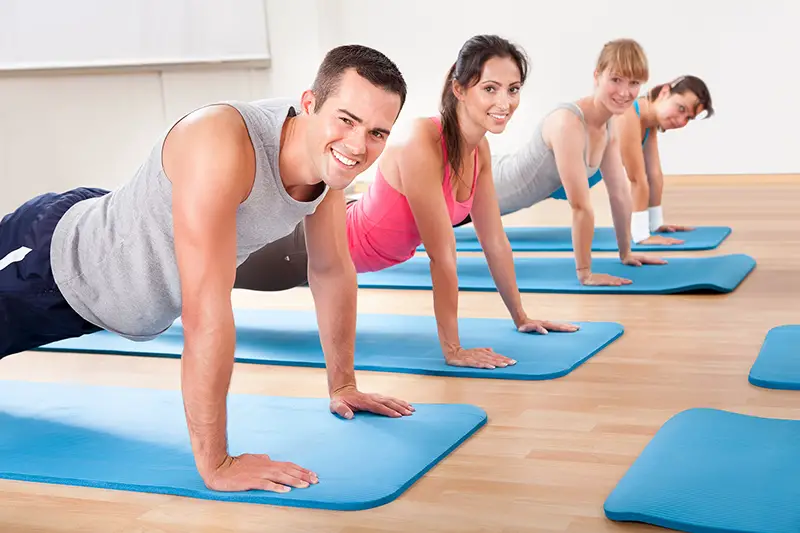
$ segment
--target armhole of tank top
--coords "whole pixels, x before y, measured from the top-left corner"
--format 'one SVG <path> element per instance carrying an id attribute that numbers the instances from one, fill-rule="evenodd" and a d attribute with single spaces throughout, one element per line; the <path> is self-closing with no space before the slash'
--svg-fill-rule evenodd
<path id="1" fill-rule="evenodd" d="M 446 185 L 450 185 L 450 181 L 451 175 L 449 161 L 448 161 L 446 145 L 443 133 L 443 126 L 439 117 L 434 116 L 429 118 L 437 127 L 439 133 L 441 150 L 443 161 L 443 165 L 444 173 L 442 185 L 443 189 Z"/>
<path id="2" fill-rule="evenodd" d="M 577 103 L 573 102 L 570 102 L 565 105 L 577 115 L 581 122 L 584 132 L 584 144 L 583 159 L 584 165 L 588 170 L 590 167 L 588 157 L 590 145 L 590 140 L 585 118 L 583 111 Z"/>
<path id="3" fill-rule="evenodd" d="M 644 136 L 642 139 L 641 144 L 643 148 L 645 144 L 649 137 L 650 133 L 650 128 L 646 128 L 644 131 Z M 634 106 L 637 116 L 637 117 L 641 117 L 639 103 L 639 99 L 635 99 L 634 102 Z M 640 123 L 640 130 L 641 128 L 641 121 Z"/>
<path id="4" fill-rule="evenodd" d="M 470 198 L 473 198 L 477 185 L 477 181 L 479 174 L 479 150 L 480 144 L 475 148 L 474 155 L 474 164 L 473 181 L 470 193 Z"/>

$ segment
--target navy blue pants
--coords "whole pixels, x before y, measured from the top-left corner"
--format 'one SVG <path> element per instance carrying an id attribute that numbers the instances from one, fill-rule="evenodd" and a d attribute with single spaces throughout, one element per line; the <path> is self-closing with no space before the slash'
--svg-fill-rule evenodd
<path id="1" fill-rule="evenodd" d="M 108 194 L 107 190 L 92 188 L 80 188 L 60 193 L 49 193 L 33 198 L 0 220 L 0 358 L 49 343 L 94 332 L 101 329 L 81 318 L 66 302 L 54 281 L 50 259 L 50 246 L 53 232 L 58 222 L 67 210 L 78 201 Z"/>

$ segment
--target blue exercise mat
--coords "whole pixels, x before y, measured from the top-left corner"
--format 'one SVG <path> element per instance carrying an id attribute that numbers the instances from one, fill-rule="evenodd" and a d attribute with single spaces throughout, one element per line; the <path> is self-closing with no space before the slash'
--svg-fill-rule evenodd
<path id="1" fill-rule="evenodd" d="M 405 418 L 390 418 L 359 412 L 349 421 L 329 413 L 328 399 L 230 395 L 228 402 L 229 453 L 267 453 L 273 460 L 293 462 L 318 474 L 319 483 L 303 489 L 294 488 L 286 494 L 263 491 L 215 492 L 206 488 L 194 465 L 180 391 L 28 382 L 0 381 L 0 478 L 27 481 L 184 496 L 203 499 L 340 510 L 357 510 L 383 505 L 395 499 L 487 422 L 486 412 L 475 406 L 460 404 L 415 404 L 416 412 Z"/>
<path id="2" fill-rule="evenodd" d="M 513 251 L 520 252 L 540 252 L 573 251 L 572 228 L 568 227 L 507 227 L 506 231 Z M 697 251 L 717 248 L 731 233 L 731 228 L 722 226 L 703 226 L 687 232 L 657 233 L 660 235 L 685 240 L 681 245 L 650 245 L 634 244 L 631 249 L 638 252 L 653 251 L 661 253 L 673 251 Z M 456 239 L 456 250 L 462 252 L 480 252 L 482 248 L 472 225 L 454 228 Z M 597 227 L 594 232 L 592 250 L 606 252 L 619 251 L 613 227 Z M 421 245 L 418 250 L 425 250 Z"/>
<path id="3" fill-rule="evenodd" d="M 434 317 L 396 315 L 364 314 L 358 316 L 355 357 L 355 369 L 445 376 L 529 380 L 553 379 L 569 373 L 623 334 L 624 326 L 611 322 L 574 322 L 582 328 L 572 333 L 551 332 L 546 335 L 517 332 L 511 319 L 460 318 L 459 333 L 465 347 L 491 347 L 498 353 L 515 359 L 517 364 L 504 368 L 484 369 L 448 366 L 442 356 Z M 297 366 L 324 367 L 324 358 L 320 343 L 315 313 L 310 311 L 236 309 L 234 313 L 237 335 L 235 358 L 237 362 Z M 134 342 L 104 331 L 49 344 L 37 349 L 43 351 L 64 351 L 146 356 L 180 357 L 183 347 L 182 325 L 179 319 L 165 333 L 153 340 L 145 342 Z"/>
<path id="4" fill-rule="evenodd" d="M 797 455 L 800 442 L 800 421 L 763 418 L 712 409 L 690 409 L 676 415 L 661 428 L 608 497 L 604 506 L 606 516 L 613 521 L 640 522 L 690 533 L 797 533 L 800 529 L 800 462 Z"/>
<path id="5" fill-rule="evenodd" d="M 623 265 L 618 258 L 594 258 L 592 262 L 593 272 L 610 274 L 632 280 L 632 284 L 620 286 L 583 286 L 578 281 L 575 272 L 575 262 L 573 258 L 550 257 L 516 257 L 514 261 L 518 287 L 521 292 L 566 293 L 665 294 L 698 291 L 708 291 L 724 293 L 733 291 L 757 265 L 752 257 L 742 254 L 732 254 L 709 257 L 685 257 L 669 258 L 667 265 L 648 265 L 637 267 Z M 428 257 L 416 256 L 405 262 L 381 271 L 358 274 L 358 285 L 363 288 L 432 290 L 432 284 Z M 485 257 L 459 257 L 457 265 L 460 291 L 497 291 Z"/>
<path id="6" fill-rule="evenodd" d="M 782 325 L 771 329 L 767 334 L 760 350 L 759 354 L 751 368 L 749 375 L 749 383 L 764 388 L 790 390 L 800 390 L 800 325 Z"/>

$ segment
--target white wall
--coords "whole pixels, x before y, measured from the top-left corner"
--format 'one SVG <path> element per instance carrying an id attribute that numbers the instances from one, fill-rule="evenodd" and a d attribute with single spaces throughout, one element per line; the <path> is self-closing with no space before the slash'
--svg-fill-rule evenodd
<path id="1" fill-rule="evenodd" d="M 299 95 L 309 85 L 325 51 L 331 47 L 328 26 L 337 17 L 325 0 L 301 3 L 279 0 L 264 0 L 267 6 L 270 41 L 271 67 L 255 69 L 225 66 L 143 71 L 98 70 L 74 73 L 58 71 L 27 74 L 23 72 L 0 74 L 0 214 L 6 213 L 34 195 L 84 185 L 114 188 L 129 178 L 149 152 L 155 139 L 175 120 L 196 107 L 219 100 L 248 100 L 274 96 Z"/>
<path id="2" fill-rule="evenodd" d="M 599 0 L 516 0 L 491 4 L 483 0 L 376 2 L 372 0 L 346 0 L 341 41 L 359 41 L 379 48 L 396 60 L 406 75 L 413 92 L 402 118 L 435 112 L 444 77 L 464 41 L 476 33 L 497 33 L 525 47 L 533 67 L 518 111 L 503 136 L 490 136 L 494 152 L 510 151 L 526 141 L 539 118 L 555 103 L 591 93 L 593 66 L 604 42 L 619 37 L 634 37 L 645 47 L 651 68 L 651 81 L 642 90 L 689 72 L 706 80 L 718 114 L 706 122 L 699 121 L 682 130 L 661 136 L 663 170 L 668 174 L 759 174 L 800 172 L 800 161 L 795 156 L 796 137 L 795 127 L 800 121 L 800 108 L 793 103 L 800 81 L 793 56 L 800 48 L 796 22 L 800 17 L 800 6 L 791 0 L 766 0 L 759 4 L 754 0 L 715 2 L 692 0 L 643 1 Z"/>
<path id="3" fill-rule="evenodd" d="M 271 66 L 267 69 L 214 67 L 182 71 L 75 74 L 17 74 L 0 76 L 0 213 L 6 212 L 34 194 L 82 185 L 114 187 L 129 177 L 141 162 L 157 136 L 181 115 L 200 105 L 222 99 L 253 99 L 271 96 L 298 96 L 310 83 L 320 60 L 331 46 L 355 41 L 379 48 L 397 62 L 409 82 L 410 94 L 399 128 L 412 116 L 435 113 L 443 77 L 465 39 L 477 33 L 498 33 L 523 45 L 531 59 L 532 71 L 520 107 L 505 134 L 491 137 L 494 152 L 509 151 L 524 143 L 539 117 L 556 102 L 584 95 L 592 89 L 592 67 L 604 41 L 625 36 L 639 39 L 650 57 L 652 85 L 688 72 L 704 78 L 710 86 L 718 116 L 663 136 L 662 159 L 666 174 L 799 173 L 800 165 L 794 157 L 794 125 L 800 122 L 800 113 L 792 98 L 798 80 L 792 53 L 800 48 L 800 37 L 794 27 L 800 8 L 789 1 L 765 0 L 758 9 L 755 0 L 734 0 L 724 3 L 677 0 L 633 3 L 609 0 L 509 1 L 491 4 L 481 0 L 407 0 L 400 2 L 365 0 L 320 0 L 310 1 L 266 0 Z"/>

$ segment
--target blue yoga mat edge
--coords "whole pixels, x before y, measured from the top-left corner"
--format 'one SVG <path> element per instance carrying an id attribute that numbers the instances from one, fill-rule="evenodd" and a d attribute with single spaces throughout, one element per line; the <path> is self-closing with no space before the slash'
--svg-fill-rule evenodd
<path id="1" fill-rule="evenodd" d="M 504 228 L 508 235 L 513 252 L 565 252 L 574 251 L 572 244 L 569 226 L 508 226 Z M 696 226 L 695 232 L 707 233 L 711 232 L 712 236 L 699 237 L 701 243 L 693 242 L 692 232 L 667 233 L 656 234 L 672 238 L 675 234 L 679 237 L 687 236 L 689 243 L 673 246 L 632 244 L 632 252 L 652 252 L 665 253 L 712 250 L 720 247 L 725 240 L 732 234 L 731 226 L 713 225 Z M 456 243 L 456 251 L 461 252 L 483 252 L 482 248 L 474 232 L 474 226 L 455 227 Z M 595 228 L 595 236 L 591 250 L 597 252 L 610 252 L 619 251 L 615 240 L 613 227 L 602 226 Z M 518 234 L 527 230 L 539 232 L 544 236 L 544 240 L 526 239 L 520 239 Z M 549 232 L 561 232 L 565 233 L 564 241 L 553 242 L 545 235 Z M 421 244 L 415 250 L 424 252 L 425 246 Z M 469 233 L 468 238 L 460 237 L 465 233 Z"/>
<path id="2" fill-rule="evenodd" d="M 634 279 L 634 284 L 619 287 L 599 286 L 584 286 L 571 278 L 568 285 L 544 286 L 529 282 L 519 271 L 530 264 L 543 264 L 563 262 L 565 258 L 545 257 L 520 257 L 515 259 L 515 265 L 518 271 L 518 284 L 520 293 L 563 294 L 656 294 L 662 295 L 683 294 L 705 291 L 721 294 L 731 293 L 744 283 L 757 266 L 757 262 L 752 256 L 742 253 L 692 258 L 694 257 L 681 257 L 671 261 L 693 261 L 707 263 L 723 261 L 735 267 L 732 272 L 727 272 L 719 280 L 689 284 L 677 284 L 663 288 L 643 288 Z M 431 290 L 430 275 L 421 275 L 416 283 L 397 282 L 392 280 L 396 275 L 402 279 L 404 271 L 411 269 L 413 264 L 421 263 L 425 259 L 419 256 L 384 271 L 359 274 L 358 288 L 388 290 Z M 498 292 L 493 281 L 487 285 L 480 283 L 473 284 L 463 280 L 459 271 L 459 292 Z M 615 268 L 620 268 L 616 261 L 609 258 L 601 258 L 595 261 L 597 272 L 605 272 L 605 266 L 613 263 Z M 465 257 L 458 259 L 462 266 L 473 267 L 477 264 L 484 263 L 485 259 L 478 257 Z M 632 275 L 636 272 L 623 270 L 611 272 L 617 275 Z M 641 267 L 625 267 L 649 269 L 662 267 L 646 265 Z"/>
<path id="3" fill-rule="evenodd" d="M 774 451 L 778 461 L 793 461 L 792 447 L 783 438 L 798 433 L 798 419 L 760 415 L 713 407 L 694 407 L 676 413 L 663 424 L 620 478 L 604 502 L 603 508 L 606 518 L 618 522 L 634 522 L 694 533 L 729 533 L 795 531 L 800 515 L 787 496 L 773 508 L 774 499 L 751 502 L 752 483 L 789 483 L 796 478 L 784 473 L 781 480 L 770 478 L 781 471 L 776 463 L 770 463 L 771 452 L 765 458 L 766 465 L 751 454 L 758 452 L 752 447 L 762 439 L 761 446 L 769 446 L 754 425 L 778 440 L 779 444 Z M 669 458 L 685 452 L 695 455 L 699 441 L 705 442 L 709 439 L 715 442 L 710 445 L 716 455 L 710 470 L 704 465 L 697 465 L 697 470 L 680 470 L 661 475 L 660 471 L 670 471 Z M 757 482 L 750 478 L 749 483 L 741 484 L 747 477 L 726 477 L 730 469 L 736 469 L 735 464 L 750 459 L 749 470 L 758 469 Z M 705 487 L 695 494 L 686 490 L 694 490 L 686 485 L 687 480 L 697 481 Z M 728 498 L 748 505 L 735 511 L 727 508 Z M 716 492 L 712 484 L 720 482 L 720 477 L 725 478 L 718 495 L 708 496 L 704 491 Z M 736 434 L 745 437 L 746 444 L 742 447 L 737 441 Z M 772 517 L 779 526 L 767 527 Z M 718 429 L 724 432 L 725 438 L 717 438 Z M 713 475 L 716 470 L 724 470 L 726 474 Z M 691 460 L 680 468 L 692 465 Z"/>
<path id="4" fill-rule="evenodd" d="M 798 329 L 800 325 L 796 324 L 782 324 L 769 329 L 762 342 L 759 352 L 751 366 L 748 376 L 749 383 L 760 388 L 772 390 L 793 391 L 800 390 L 800 380 L 782 380 L 773 378 L 768 380 L 758 377 L 758 371 L 761 364 L 761 358 L 766 356 L 765 354 L 769 345 L 768 341 L 771 335 L 780 334 L 781 332 Z"/>
<path id="5" fill-rule="evenodd" d="M 656 518 L 636 512 L 617 511 L 613 509 L 615 495 L 620 485 L 643 455 L 648 453 L 658 433 L 663 431 L 680 418 L 702 411 L 717 411 L 717 409 L 698 407 L 686 409 L 674 414 L 664 422 L 657 432 L 648 442 L 617 482 L 615 486 L 607 496 L 603 505 L 604 514 L 610 520 L 616 522 L 626 522 L 648 524 L 678 531 L 689 531 L 693 533 L 719 533 L 719 530 L 713 529 L 687 530 L 683 529 L 683 524 L 668 519 Z"/>
<path id="6" fill-rule="evenodd" d="M 621 337 L 626 330 L 621 323 L 610 321 L 569 321 L 582 326 L 589 340 L 578 341 L 577 348 L 570 348 L 572 356 L 562 357 L 563 364 L 545 363 L 538 366 L 525 366 L 536 360 L 544 361 L 548 353 L 537 350 L 536 346 L 548 346 L 547 342 L 543 345 L 533 338 L 529 349 L 523 336 L 543 337 L 534 333 L 526 334 L 516 332 L 511 322 L 504 319 L 463 317 L 465 328 L 473 321 L 479 324 L 494 323 L 491 331 L 518 336 L 518 353 L 499 352 L 517 358 L 519 364 L 505 369 L 474 369 L 447 365 L 442 361 L 440 365 L 421 364 L 417 366 L 412 359 L 408 365 L 394 365 L 391 350 L 386 353 L 387 358 L 383 360 L 377 359 L 368 352 L 363 358 L 359 357 L 359 342 L 357 337 L 355 370 L 459 378 L 517 380 L 538 381 L 559 378 L 571 373 Z M 178 333 L 165 333 L 165 337 L 175 340 L 165 344 L 158 341 L 143 344 L 140 351 L 136 343 L 125 342 L 122 348 L 115 342 L 109 343 L 105 336 L 114 336 L 107 332 L 99 332 L 38 347 L 34 351 L 101 354 L 119 356 L 179 359 L 181 354 L 180 322 L 172 326 Z M 289 367 L 326 368 L 324 359 L 305 360 L 301 357 L 285 361 L 278 357 L 265 357 L 254 353 L 246 346 L 236 351 L 235 359 L 239 363 Z M 549 337 L 584 335 L 581 331 L 574 333 L 548 332 Z M 390 315 L 392 320 L 419 318 L 419 315 Z M 269 316 L 274 310 L 243 310 L 247 312 L 264 313 Z M 104 336 L 95 343 L 93 336 Z M 367 315 L 371 317 L 381 317 L 384 315 Z M 268 317 L 263 321 L 268 324 Z"/>
<path id="7" fill-rule="evenodd" d="M 140 493 L 147 493 L 215 501 L 231 502 L 340 511 L 351 511 L 368 509 L 384 505 L 395 500 L 485 426 L 488 420 L 488 414 L 481 406 L 468 403 L 432 403 L 418 404 L 418 409 L 431 408 L 436 411 L 447 410 L 443 413 L 456 412 L 460 420 L 461 430 L 456 438 L 436 454 L 393 490 L 369 499 L 330 501 L 313 497 L 291 498 L 295 494 L 306 489 L 296 489 L 284 494 L 265 491 L 239 491 L 233 492 L 211 491 L 202 488 L 194 489 L 185 486 L 142 483 L 129 483 L 102 479 L 98 476 L 83 478 L 68 476 L 51 476 L 44 474 L 29 474 L 12 473 L 7 470 L 0 472 L 0 479 L 67 486 L 73 486 Z M 293 400 L 293 397 L 251 394 L 236 394 L 238 399 L 267 400 Z M 385 419 L 385 417 L 370 413 L 356 413 L 356 419 Z M 89 386 L 96 389 L 102 388 L 143 391 L 149 390 L 136 387 Z M 306 397 L 298 399 L 302 402 L 313 401 L 325 404 L 326 399 Z M 24 385 L 26 381 L 10 380 L 0 380 L 4 382 Z M 326 416 L 339 418 L 336 414 L 330 414 Z M 247 493 L 259 495 L 248 498 Z"/>
<path id="8" fill-rule="evenodd" d="M 109 482 L 92 482 L 75 478 L 57 478 L 49 476 L 35 476 L 15 475 L 0 471 L 0 479 L 65 486 L 74 486 L 97 489 L 191 498 L 200 500 L 242 503 L 253 505 L 271 505 L 296 508 L 309 508 L 333 511 L 357 511 L 371 509 L 385 505 L 395 500 L 410 489 L 423 477 L 474 435 L 487 424 L 488 416 L 482 408 L 469 404 L 450 404 L 456 406 L 475 408 L 476 414 L 482 413 L 482 417 L 470 431 L 466 433 L 451 446 L 413 476 L 396 490 L 380 498 L 360 503 L 351 503 L 328 505 L 318 500 L 309 499 L 303 500 L 280 499 L 280 493 L 275 493 L 270 499 L 275 501 L 259 502 L 243 502 L 237 497 L 245 491 L 233 492 L 215 492 L 212 499 L 206 492 L 183 489 L 178 491 L 159 485 L 137 485 Z M 356 416 L 365 416 L 362 412 Z"/>

